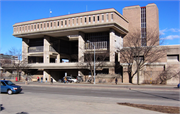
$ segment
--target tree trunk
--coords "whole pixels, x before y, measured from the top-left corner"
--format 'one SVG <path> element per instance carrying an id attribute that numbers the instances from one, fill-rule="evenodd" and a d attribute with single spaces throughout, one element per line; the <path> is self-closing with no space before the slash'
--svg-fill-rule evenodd
<path id="1" fill-rule="evenodd" d="M 131 73 L 128 73 L 129 77 L 129 83 L 132 83 L 132 78 Z"/>
<path id="2" fill-rule="evenodd" d="M 19 73 L 19 71 L 17 71 L 18 82 L 20 80 Z"/>
<path id="3" fill-rule="evenodd" d="M 139 67 L 137 70 L 137 83 L 139 86 Z"/>

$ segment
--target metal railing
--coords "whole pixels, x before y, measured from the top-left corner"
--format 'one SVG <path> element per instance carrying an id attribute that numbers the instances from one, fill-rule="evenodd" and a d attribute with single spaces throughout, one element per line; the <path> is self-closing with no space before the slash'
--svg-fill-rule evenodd
<path id="1" fill-rule="evenodd" d="M 44 46 L 32 46 L 34 47 L 29 47 L 28 50 L 29 53 L 34 52 L 43 52 L 43 50 Z"/>
<path id="2" fill-rule="evenodd" d="M 100 42 L 93 42 L 85 43 L 85 49 L 93 49 L 94 47 L 93 48 L 92 44 L 95 45 L 96 49 L 98 49 L 107 48 L 108 46 L 108 45 L 107 41 L 102 41 Z"/>

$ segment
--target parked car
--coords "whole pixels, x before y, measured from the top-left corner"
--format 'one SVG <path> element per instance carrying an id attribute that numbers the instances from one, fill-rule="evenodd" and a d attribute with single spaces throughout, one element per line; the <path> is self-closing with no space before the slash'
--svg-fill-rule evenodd
<path id="1" fill-rule="evenodd" d="M 71 83 L 71 82 L 75 82 L 76 84 L 77 81 L 78 80 L 71 76 L 66 76 L 67 80 L 67 81 Z"/>
<path id="2" fill-rule="evenodd" d="M 1 80 L 1 92 L 4 92 L 9 94 L 10 95 L 14 93 L 20 93 L 22 91 L 22 87 L 17 85 L 16 85 L 10 81 L 8 80 Z"/>
<path id="3" fill-rule="evenodd" d="M 180 88 L 180 83 L 176 86 L 179 88 Z"/>

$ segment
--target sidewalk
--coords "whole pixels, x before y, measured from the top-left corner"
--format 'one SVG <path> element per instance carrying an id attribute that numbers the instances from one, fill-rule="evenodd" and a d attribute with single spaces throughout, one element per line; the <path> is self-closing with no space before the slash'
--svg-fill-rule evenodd
<path id="1" fill-rule="evenodd" d="M 42 82 L 44 83 L 36 82 L 28 82 L 28 85 L 25 85 L 25 82 L 13 82 L 16 84 L 22 86 L 31 86 L 48 87 L 53 87 L 70 88 L 78 88 L 95 89 L 121 89 L 130 90 L 128 89 L 135 90 L 149 90 L 166 91 L 179 91 L 179 90 L 176 86 L 170 85 L 138 85 L 128 84 L 124 84 L 120 83 L 116 85 L 112 83 L 113 84 L 109 83 L 105 84 L 101 84 L 97 83 L 99 84 L 85 83 L 86 82 L 82 83 L 61 83 L 55 82 L 52 84 L 49 82 Z"/>

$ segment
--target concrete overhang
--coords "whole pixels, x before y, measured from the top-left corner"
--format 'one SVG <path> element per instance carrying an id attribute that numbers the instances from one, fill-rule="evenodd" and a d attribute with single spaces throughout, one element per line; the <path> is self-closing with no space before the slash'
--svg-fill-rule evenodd
<path id="1" fill-rule="evenodd" d="M 111 9 L 106 9 L 93 11 L 80 13 L 67 15 L 55 17 L 41 19 L 24 22 L 17 23 L 13 25 L 14 29 L 13 36 L 21 38 L 41 38 L 45 36 L 46 35 L 52 37 L 59 37 L 71 35 L 76 35 L 80 33 L 78 32 L 90 33 L 95 32 L 110 31 L 110 29 L 113 29 L 118 32 L 122 34 L 122 35 L 126 35 L 128 32 L 128 24 L 129 24 L 128 20 L 124 17 L 117 11 L 113 8 L 109 8 Z M 61 22 L 65 23 L 66 21 L 66 25 L 61 26 Z M 108 13 L 109 19 L 110 20 L 106 20 L 107 16 Z M 79 20 L 78 24 L 76 24 L 76 20 L 78 19 Z M 97 16 L 99 16 L 99 20 L 97 22 Z M 104 20 L 101 19 L 103 14 L 104 18 Z M 91 16 L 91 20 L 90 22 L 88 21 Z M 87 18 L 87 22 L 85 22 L 85 18 Z M 50 25 L 49 26 L 48 29 L 46 24 Z M 96 17 L 96 19 L 94 22 L 94 17 Z M 83 22 L 81 23 L 80 24 L 80 19 Z M 44 29 L 44 22 L 46 26 Z M 60 23 L 60 25 L 57 25 L 57 23 Z M 35 25 L 37 27 L 34 29 Z M 111 15 L 113 15 L 113 19 L 112 17 Z M 70 23 L 70 24 L 67 23 L 71 22 Z M 75 24 L 74 22 L 75 20 Z M 41 25 L 41 29 L 40 27 Z"/>
<path id="2" fill-rule="evenodd" d="M 87 67 L 87 63 L 80 64 L 77 62 L 73 63 L 50 63 L 44 64 L 46 63 L 41 63 L 29 64 L 29 68 L 27 69 L 89 69 L 89 67 Z M 114 67 L 115 64 L 110 62 L 104 62 L 105 64 L 100 68 L 105 68 Z"/>
<path id="3" fill-rule="evenodd" d="M 63 28 L 55 29 L 42 30 L 42 31 L 31 32 L 25 33 L 13 34 L 13 36 L 20 38 L 43 38 L 44 36 L 57 37 L 61 37 L 70 35 L 74 35 L 79 34 L 79 32 L 87 33 L 100 32 L 106 31 L 110 31 L 110 29 L 113 29 L 118 32 L 124 35 L 126 35 L 128 32 L 129 31 L 125 29 L 118 24 L 113 22 L 113 23 L 100 24 L 96 25 L 89 25 L 74 27 Z"/>

